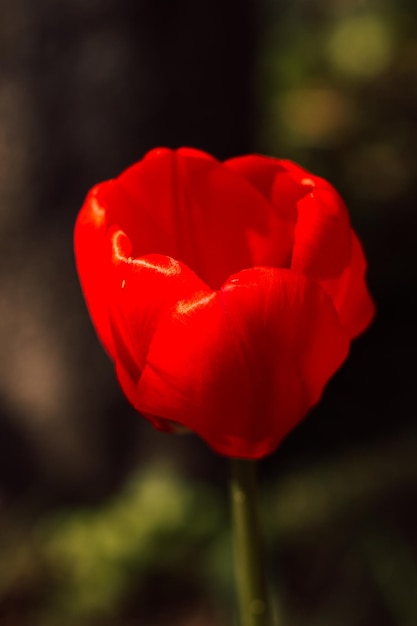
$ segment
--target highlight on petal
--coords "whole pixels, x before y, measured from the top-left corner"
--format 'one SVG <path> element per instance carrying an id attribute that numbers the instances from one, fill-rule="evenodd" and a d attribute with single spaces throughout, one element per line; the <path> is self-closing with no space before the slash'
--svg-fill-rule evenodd
<path id="1" fill-rule="evenodd" d="M 287 432 L 299 422 L 311 406 L 317 402 L 327 381 L 347 356 L 349 342 L 329 297 L 323 289 L 305 277 L 290 271 L 268 268 L 256 268 L 233 275 L 218 292 L 201 294 L 199 298 L 179 302 L 174 309 L 161 319 L 150 343 L 145 365 L 137 387 L 137 406 L 139 411 L 178 423 L 199 434 L 217 451 L 228 456 L 255 458 L 272 452 Z"/>
<path id="2" fill-rule="evenodd" d="M 108 232 L 108 244 L 111 248 L 112 264 L 108 276 L 108 287 L 109 291 L 108 308 L 110 327 L 115 348 L 115 357 L 116 371 L 121 385 L 130 402 L 136 407 L 135 389 L 145 364 L 150 343 L 157 327 L 161 316 L 166 314 L 178 301 L 186 297 L 199 297 L 199 294 L 209 292 L 208 286 L 183 264 L 169 257 L 155 254 L 135 259 L 131 256 L 132 248 L 131 243 L 124 232 L 114 227 Z"/>
<path id="3" fill-rule="evenodd" d="M 114 358 L 114 348 L 112 336 L 109 325 L 107 309 L 107 285 L 109 260 L 106 248 L 106 229 L 107 225 L 106 206 L 103 198 L 112 182 L 106 182 L 94 187 L 89 193 L 77 218 L 74 233 L 74 249 L 77 269 L 81 285 L 90 315 L 93 321 L 98 335 L 108 353 Z"/>

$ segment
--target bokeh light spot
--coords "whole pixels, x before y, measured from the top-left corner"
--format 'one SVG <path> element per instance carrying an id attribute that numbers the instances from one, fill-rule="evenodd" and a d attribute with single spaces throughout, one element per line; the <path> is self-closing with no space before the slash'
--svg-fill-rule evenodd
<path id="1" fill-rule="evenodd" d="M 392 34 L 387 24 L 380 16 L 372 15 L 363 15 L 344 19 L 335 26 L 329 37 L 327 49 L 330 61 L 338 71 L 355 78 L 371 78 L 382 73 L 390 63 L 392 55 Z"/>
<path id="2" fill-rule="evenodd" d="M 320 145 L 327 144 L 346 132 L 351 126 L 354 116 L 354 110 L 351 101 L 343 94 L 331 88 L 324 87 L 322 88 L 303 88 L 291 90 L 285 94 L 279 104 L 282 124 L 295 143 L 306 145 Z"/>

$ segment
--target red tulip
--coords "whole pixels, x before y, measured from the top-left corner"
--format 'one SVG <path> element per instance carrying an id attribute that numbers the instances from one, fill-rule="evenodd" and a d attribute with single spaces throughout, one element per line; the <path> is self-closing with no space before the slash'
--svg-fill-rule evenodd
<path id="1" fill-rule="evenodd" d="M 79 275 L 85 298 L 99 337 L 114 362 L 120 386 L 133 406 L 160 430 L 175 430 L 178 425 L 199 433 L 216 451 L 231 457 L 258 458 L 272 452 L 283 438 L 319 399 L 326 383 L 346 358 L 351 340 L 366 328 L 375 312 L 364 279 L 366 264 L 360 243 L 352 229 L 344 203 L 330 184 L 290 162 L 254 155 L 235 158 L 221 163 L 201 151 L 185 148 L 177 150 L 155 149 L 115 179 L 96 185 L 86 198 L 75 227 L 75 252 Z"/>

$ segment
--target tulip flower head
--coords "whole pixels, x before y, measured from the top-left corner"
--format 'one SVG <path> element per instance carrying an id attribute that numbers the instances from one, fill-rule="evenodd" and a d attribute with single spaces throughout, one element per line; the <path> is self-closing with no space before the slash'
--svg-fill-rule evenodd
<path id="1" fill-rule="evenodd" d="M 90 191 L 78 216 L 75 229 L 75 255 L 81 286 L 97 333 L 115 365 L 116 375 L 125 394 L 136 410 L 160 430 L 171 431 L 182 426 L 200 435 L 218 452 L 229 457 L 258 458 L 269 454 L 320 398 L 325 385 L 346 358 L 351 340 L 367 327 L 375 311 L 365 283 L 366 264 L 361 244 L 351 227 L 347 209 L 332 185 L 291 162 L 252 154 L 221 162 L 205 153 L 189 148 L 155 149 L 115 179 L 99 184 Z"/>

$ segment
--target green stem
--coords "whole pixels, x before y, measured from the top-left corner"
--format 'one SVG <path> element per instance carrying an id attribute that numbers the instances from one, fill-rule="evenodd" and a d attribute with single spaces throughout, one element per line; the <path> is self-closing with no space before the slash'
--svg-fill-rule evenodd
<path id="1" fill-rule="evenodd" d="M 255 463 L 247 460 L 231 459 L 231 496 L 235 558 L 235 572 L 238 595 L 240 618 L 240 626 L 270 626 L 270 614 L 267 600 L 266 581 L 262 563 L 260 533 L 257 507 L 256 490 Z"/>

